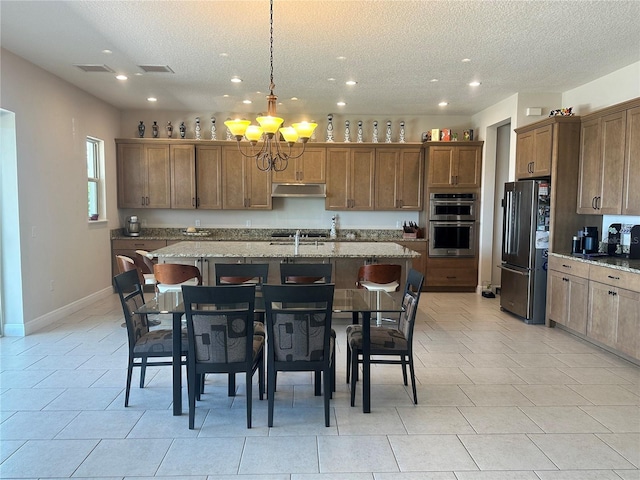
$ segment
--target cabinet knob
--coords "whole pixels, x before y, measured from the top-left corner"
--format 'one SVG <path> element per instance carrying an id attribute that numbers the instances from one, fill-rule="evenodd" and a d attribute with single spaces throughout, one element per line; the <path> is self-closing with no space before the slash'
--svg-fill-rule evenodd
<path id="1" fill-rule="evenodd" d="M 608 275 L 608 278 L 615 280 L 620 280 L 620 277 L 616 276 Z"/>

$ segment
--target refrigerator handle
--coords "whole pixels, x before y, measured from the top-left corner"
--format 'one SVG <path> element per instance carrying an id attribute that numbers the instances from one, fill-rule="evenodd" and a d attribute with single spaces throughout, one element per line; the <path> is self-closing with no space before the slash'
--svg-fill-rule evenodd
<path id="1" fill-rule="evenodd" d="M 504 235 L 505 237 L 503 241 L 503 253 L 507 253 L 511 252 L 512 224 L 511 220 L 512 212 L 513 191 L 505 191 L 505 201 L 504 220 L 503 218 L 504 226 Z"/>
<path id="2" fill-rule="evenodd" d="M 509 272 L 523 276 L 529 276 L 529 272 L 527 271 L 522 271 L 513 269 L 508 267 L 504 265 L 499 265 L 498 267 L 503 270 L 509 271 Z"/>

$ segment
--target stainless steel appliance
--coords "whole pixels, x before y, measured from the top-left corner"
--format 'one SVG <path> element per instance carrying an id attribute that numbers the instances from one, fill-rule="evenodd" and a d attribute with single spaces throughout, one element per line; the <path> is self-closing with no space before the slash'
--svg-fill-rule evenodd
<path id="1" fill-rule="evenodd" d="M 431 193 L 429 209 L 430 213 L 429 220 L 429 257 L 472 257 L 476 255 L 476 219 L 477 201 L 475 193 L 456 193 Z"/>
<path id="2" fill-rule="evenodd" d="M 501 308 L 522 317 L 527 324 L 543 324 L 545 320 L 547 265 L 549 238 L 550 186 L 548 180 L 524 180 L 505 184 L 503 203 L 503 246 L 502 251 Z"/>
<path id="3" fill-rule="evenodd" d="M 129 217 L 128 216 L 125 227 L 123 232 L 125 236 L 136 237 L 140 235 L 141 226 L 137 216 L 133 215 Z"/>

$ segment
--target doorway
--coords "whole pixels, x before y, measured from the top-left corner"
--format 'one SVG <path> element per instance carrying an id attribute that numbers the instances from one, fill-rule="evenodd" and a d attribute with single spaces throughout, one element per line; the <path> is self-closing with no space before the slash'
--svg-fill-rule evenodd
<path id="1" fill-rule="evenodd" d="M 494 289 L 499 289 L 501 285 L 501 269 L 499 268 L 502 258 L 502 242 L 503 216 L 502 201 L 504 193 L 504 184 L 508 181 L 509 167 L 510 137 L 511 139 L 511 124 L 510 122 L 497 128 L 496 135 L 496 154 L 494 196 L 494 211 L 492 257 L 491 283 Z"/>

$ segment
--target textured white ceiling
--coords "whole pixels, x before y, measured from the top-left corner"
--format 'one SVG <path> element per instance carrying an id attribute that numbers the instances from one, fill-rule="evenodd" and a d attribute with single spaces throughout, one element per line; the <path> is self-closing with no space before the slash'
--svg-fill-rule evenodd
<path id="1" fill-rule="evenodd" d="M 518 92 L 563 92 L 640 60 L 640 0 L 622 1 L 406 1 L 396 0 L 330 1 L 274 0 L 274 74 L 280 113 L 327 113 L 400 115 L 473 114 Z M 1 46 L 120 108 L 243 113 L 265 111 L 269 79 L 269 0 L 168 1 L 0 1 Z M 86 73 L 73 66 L 77 64 L 105 64 L 130 78 L 123 84 L 107 73 Z M 176 74 L 153 73 L 133 76 L 143 64 L 168 65 Z M 232 75 L 244 79 L 240 85 L 229 82 Z M 467 86 L 474 79 L 483 83 L 478 89 Z M 158 103 L 150 107 L 147 96 L 157 96 Z M 359 82 L 354 88 L 344 85 L 349 78 Z M 440 101 L 450 102 L 446 110 L 437 106 Z M 252 105 L 241 104 L 246 97 L 254 101 Z M 336 101 L 346 101 L 346 107 L 336 107 Z M 102 53 L 103 48 L 113 50 L 111 55 Z"/>

